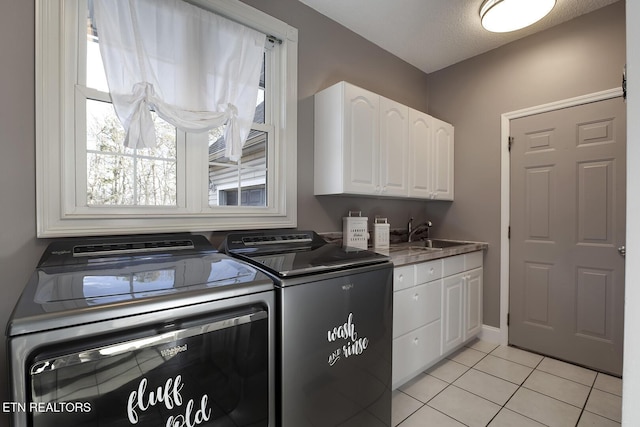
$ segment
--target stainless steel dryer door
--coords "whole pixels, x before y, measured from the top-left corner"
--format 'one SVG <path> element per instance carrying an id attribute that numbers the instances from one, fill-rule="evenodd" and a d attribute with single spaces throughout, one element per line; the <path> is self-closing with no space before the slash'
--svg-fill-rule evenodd
<path id="1" fill-rule="evenodd" d="M 281 305 L 281 411 L 281 426 L 287 427 L 328 426 L 387 427 L 391 425 L 392 291 L 392 268 L 390 263 L 330 274 L 309 276 L 306 283 L 287 285 L 276 291 Z"/>
<path id="2" fill-rule="evenodd" d="M 29 378 L 30 400 L 26 409 L 30 415 L 29 425 L 36 427 L 87 426 L 179 426 L 215 426 L 222 425 L 245 426 L 267 426 L 269 422 L 269 363 L 268 312 L 255 306 L 240 310 L 213 314 L 205 318 L 176 320 L 176 325 L 161 324 L 143 331 L 132 330 L 127 334 L 97 339 L 87 339 L 65 344 L 64 348 L 45 348 L 30 360 Z"/>

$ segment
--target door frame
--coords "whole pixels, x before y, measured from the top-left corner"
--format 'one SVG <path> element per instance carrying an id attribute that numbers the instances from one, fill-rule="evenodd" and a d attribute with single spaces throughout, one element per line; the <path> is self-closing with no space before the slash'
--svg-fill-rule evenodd
<path id="1" fill-rule="evenodd" d="M 510 221 L 510 155 L 509 150 L 510 120 L 585 104 L 620 97 L 624 94 L 621 86 L 611 89 L 526 108 L 501 114 L 501 225 L 500 248 L 501 252 L 500 259 L 500 327 L 490 331 L 485 330 L 487 338 L 502 345 L 508 345 L 508 331 L 507 318 L 509 311 L 509 297 L 510 285 L 509 281 L 510 265 L 510 247 L 508 233 Z"/>

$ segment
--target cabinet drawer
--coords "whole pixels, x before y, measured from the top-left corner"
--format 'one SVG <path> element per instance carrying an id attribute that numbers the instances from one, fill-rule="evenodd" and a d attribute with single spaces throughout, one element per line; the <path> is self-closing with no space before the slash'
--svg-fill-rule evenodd
<path id="1" fill-rule="evenodd" d="M 395 388 L 408 380 L 440 356 L 440 339 L 441 327 L 440 320 L 432 323 L 393 340 L 392 367 L 392 380 L 393 388 Z"/>
<path id="2" fill-rule="evenodd" d="M 409 287 L 414 286 L 415 282 L 415 270 L 413 265 L 394 268 L 394 276 L 393 285 L 394 291 L 405 289 Z"/>
<path id="3" fill-rule="evenodd" d="M 438 279 L 442 277 L 442 259 L 435 260 L 415 265 L 416 271 L 415 275 L 415 280 L 417 284 L 426 283 Z"/>
<path id="4" fill-rule="evenodd" d="M 483 266 L 483 255 L 482 251 L 473 252 L 464 254 L 464 267 L 465 271 L 475 269 Z"/>
<path id="5" fill-rule="evenodd" d="M 446 277 L 455 274 L 459 273 L 465 270 L 465 255 L 457 255 L 449 257 L 443 259 L 443 277 Z"/>
<path id="6" fill-rule="evenodd" d="M 441 318 L 441 281 L 436 281 L 414 287 L 400 291 L 394 293 L 393 310 L 394 308 L 393 337 L 395 338 Z"/>

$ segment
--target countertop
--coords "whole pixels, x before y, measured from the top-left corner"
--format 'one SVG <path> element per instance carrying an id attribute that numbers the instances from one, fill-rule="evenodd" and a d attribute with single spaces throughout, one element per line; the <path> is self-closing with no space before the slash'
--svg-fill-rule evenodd
<path id="1" fill-rule="evenodd" d="M 488 244 L 483 242 L 459 241 L 444 239 L 438 239 L 449 241 L 463 243 L 455 246 L 438 249 L 429 249 L 417 246 L 423 244 L 419 241 L 413 243 L 391 243 L 389 249 L 371 249 L 377 252 L 389 256 L 395 267 L 416 263 L 424 262 L 476 251 L 481 250 L 487 250 Z"/>

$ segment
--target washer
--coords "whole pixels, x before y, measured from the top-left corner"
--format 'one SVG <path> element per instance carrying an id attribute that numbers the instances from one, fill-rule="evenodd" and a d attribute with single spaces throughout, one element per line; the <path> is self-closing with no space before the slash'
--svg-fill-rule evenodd
<path id="1" fill-rule="evenodd" d="M 370 251 L 342 247 L 328 243 L 313 231 L 285 230 L 270 230 L 228 234 L 222 247 L 227 253 L 258 267 L 276 280 L 276 300 L 278 316 L 277 337 L 278 342 L 277 359 L 278 425 L 284 427 L 331 426 L 391 427 L 392 308 L 392 286 L 393 266 L 388 257 Z"/>
<path id="2" fill-rule="evenodd" d="M 201 235 L 154 235 L 133 237 L 59 240 L 48 247 L 16 306 L 7 326 L 11 399 L 14 405 L 11 415 L 13 426 L 149 426 L 168 425 L 275 426 L 274 336 L 275 326 L 274 281 L 252 266 L 220 253 Z"/>

